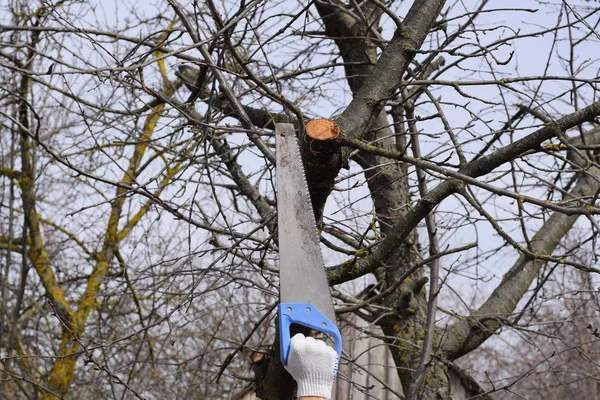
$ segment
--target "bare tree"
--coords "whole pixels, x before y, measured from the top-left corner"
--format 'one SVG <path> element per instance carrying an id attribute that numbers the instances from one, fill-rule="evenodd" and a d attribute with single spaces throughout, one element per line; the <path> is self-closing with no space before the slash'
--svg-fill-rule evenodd
<path id="1" fill-rule="evenodd" d="M 342 326 L 365 320 L 356 332 L 382 341 L 391 353 L 394 367 L 364 386 L 343 373 L 359 391 L 415 399 L 445 399 L 457 396 L 450 376 L 457 373 L 468 396 L 490 397 L 495 392 L 532 395 L 563 377 L 569 389 L 575 378 L 591 397 L 597 385 L 598 306 L 596 249 L 599 179 L 596 151 L 599 145 L 596 52 L 600 6 L 590 1 L 523 2 L 501 9 L 485 0 L 448 3 L 440 0 L 271 2 L 159 1 L 153 3 L 5 0 L 0 25 L 0 140 L 2 196 L 0 246 L 2 252 L 0 350 L 3 393 L 14 398 L 233 398 L 232 392 L 254 390 L 261 399 L 293 399 L 295 386 L 276 356 L 274 311 L 278 301 L 274 137 L 274 123 L 291 122 L 297 127 L 311 197 L 329 266 L 327 272 Z M 514 372 L 501 342 L 520 335 L 544 352 L 541 358 L 527 356 Z M 313 140 L 305 136 L 305 122 L 317 117 L 335 120 L 342 134 L 334 140 Z M 477 383 L 461 369 L 487 360 L 490 353 L 499 361 Z M 572 309 L 555 322 L 543 294 L 550 291 Z M 390 373 L 401 380 L 402 394 L 386 383 Z M 571 367 L 573 354 L 587 355 L 580 367 Z M 363 368 L 347 353 L 348 368 Z M 553 339 L 549 347 L 539 344 L 544 337 Z M 560 274 L 577 279 L 561 283 Z"/>

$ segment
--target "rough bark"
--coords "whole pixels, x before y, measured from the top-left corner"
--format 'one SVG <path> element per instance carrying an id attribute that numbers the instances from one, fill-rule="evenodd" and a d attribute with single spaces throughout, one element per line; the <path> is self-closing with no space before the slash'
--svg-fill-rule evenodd
<path id="1" fill-rule="evenodd" d="M 411 60 L 424 41 L 431 25 L 440 11 L 443 1 L 415 1 L 406 18 L 403 26 L 398 28 L 392 40 L 375 64 L 377 50 L 370 40 L 381 12 L 374 6 L 364 8 L 364 15 L 370 16 L 371 28 L 344 13 L 339 2 L 335 5 L 317 2 L 316 6 L 324 22 L 327 34 L 335 40 L 345 64 L 347 80 L 354 97 L 350 104 L 337 121 L 343 136 L 355 138 L 367 137 L 371 140 L 383 137 L 388 138 L 379 142 L 379 146 L 387 150 L 395 149 L 395 142 L 383 106 L 399 86 Z M 385 236 L 394 225 L 394 221 L 401 216 L 410 200 L 410 194 L 405 165 L 401 164 L 381 167 L 388 161 L 379 155 L 364 151 L 355 159 L 365 169 L 381 232 Z M 300 142 L 304 144 L 301 150 L 305 163 L 311 197 L 317 220 L 321 217 L 326 200 L 333 188 L 333 181 L 342 166 L 348 162 L 349 152 L 312 152 L 304 140 Z M 412 233 L 412 239 L 398 243 L 395 250 L 379 260 L 387 266 L 379 269 L 376 275 L 382 287 L 391 286 L 402 272 L 402 266 L 411 264 L 419 257 L 416 234 Z M 399 288 L 384 301 L 385 305 L 398 307 L 400 313 L 393 318 L 385 318 L 380 322 L 386 331 L 398 326 L 398 319 L 407 324 L 415 324 L 420 327 L 426 316 L 423 308 L 419 306 L 419 318 L 411 318 L 417 314 L 411 307 L 413 292 L 422 297 L 421 288 L 410 283 Z M 274 387 L 278 384 L 272 380 L 276 373 L 264 375 L 264 379 L 258 379 L 258 386 Z M 398 334 L 397 329 L 392 337 Z M 421 282 L 417 275 L 416 281 Z"/>
<path id="2" fill-rule="evenodd" d="M 383 106 L 396 90 L 417 50 L 422 44 L 443 3 L 438 1 L 415 1 L 402 26 L 398 28 L 393 38 L 375 65 L 376 49 L 368 39 L 372 32 L 368 27 L 351 18 L 337 7 L 317 2 L 317 7 L 323 19 L 327 34 L 334 39 L 346 64 L 346 76 L 354 98 L 348 107 L 336 121 L 345 137 L 377 140 L 379 148 L 389 151 L 395 150 L 396 143 Z M 420 340 L 426 318 L 423 286 L 426 281 L 417 270 L 413 276 L 383 299 L 382 304 L 398 311 L 377 321 L 389 338 L 395 361 L 402 372 L 401 379 L 406 388 L 413 377 L 410 371 L 419 358 L 419 352 L 412 347 L 398 346 L 398 337 L 403 344 Z M 389 165 L 386 157 L 363 150 L 355 159 L 365 170 L 365 175 L 374 205 L 380 232 L 384 236 L 391 234 L 396 220 L 404 215 L 410 202 L 410 190 L 407 177 L 407 167 L 403 162 Z M 315 153 L 302 148 L 314 208 L 318 219 L 341 166 L 347 162 L 349 151 L 330 154 Z M 395 284 L 407 265 L 413 265 L 419 258 L 418 239 L 412 228 L 407 234 L 408 240 L 397 241 L 393 250 L 378 258 L 379 268 L 374 271 L 382 290 Z M 377 9 L 366 9 L 363 14 L 372 16 L 371 22 L 375 27 L 380 14 Z M 440 383 L 445 374 L 440 370 Z M 346 266 L 346 271 L 353 266 Z"/>
<path id="3" fill-rule="evenodd" d="M 341 55 L 346 63 L 346 74 L 350 88 L 354 94 L 353 99 L 348 106 L 336 120 L 341 130 L 341 135 L 347 138 L 362 138 L 378 118 L 386 119 L 385 114 L 380 115 L 386 101 L 391 98 L 399 86 L 416 52 L 422 45 L 435 19 L 441 10 L 445 1 L 435 0 L 416 0 L 405 17 L 402 26 L 397 28 L 394 36 L 378 59 L 376 57 L 376 48 L 368 38 L 369 29 L 339 9 L 344 4 L 335 1 L 338 7 L 326 3 L 316 2 L 317 8 L 325 25 L 327 35 L 335 40 Z M 349 151 L 338 152 L 326 158 L 312 155 L 304 150 L 306 174 L 310 177 L 308 182 L 314 209 L 318 220 L 327 199 L 333 188 L 333 183 L 341 168 L 348 163 Z M 372 22 L 376 22 L 379 16 L 375 10 L 365 12 L 373 18 Z"/>

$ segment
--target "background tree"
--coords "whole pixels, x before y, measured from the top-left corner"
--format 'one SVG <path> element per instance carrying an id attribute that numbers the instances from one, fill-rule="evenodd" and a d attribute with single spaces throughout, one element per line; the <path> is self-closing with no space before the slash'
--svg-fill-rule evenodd
<path id="1" fill-rule="evenodd" d="M 342 324 L 351 324 L 350 312 L 374 327 L 361 331 L 386 342 L 407 399 L 451 398 L 450 370 L 487 368 L 472 393 L 530 394 L 552 386 L 559 375 L 568 388 L 576 381 L 585 396 L 597 395 L 598 305 L 596 248 L 599 178 L 596 150 L 599 143 L 597 90 L 598 4 L 584 1 L 519 2 L 518 7 L 502 8 L 485 0 L 450 3 L 439 0 L 392 1 L 230 2 L 107 2 L 5 0 L 0 25 L 0 140 L 2 196 L 0 244 L 3 259 L 0 277 L 2 391 L 15 398 L 228 398 L 252 382 L 259 398 L 291 399 L 295 388 L 274 353 L 274 311 L 278 301 L 274 145 L 274 122 L 293 122 L 298 129 L 309 188 L 329 266 L 327 272 Z M 336 120 L 341 136 L 321 144 L 304 138 L 304 123 L 317 116 Z M 506 364 L 515 352 L 504 343 L 521 350 L 533 345 L 541 352 Z M 573 367 L 574 353 L 585 361 Z"/>

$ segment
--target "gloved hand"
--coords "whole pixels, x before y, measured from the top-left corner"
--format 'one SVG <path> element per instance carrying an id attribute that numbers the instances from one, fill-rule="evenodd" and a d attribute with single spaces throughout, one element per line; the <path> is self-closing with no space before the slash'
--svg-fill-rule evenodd
<path id="1" fill-rule="evenodd" d="M 333 384 L 333 373 L 337 357 L 337 353 L 332 347 L 328 346 L 321 340 L 317 340 L 311 337 L 306 337 L 302 334 L 297 334 L 290 340 L 290 351 L 286 368 L 296 381 L 298 385 L 297 397 L 312 396 L 330 398 Z"/>

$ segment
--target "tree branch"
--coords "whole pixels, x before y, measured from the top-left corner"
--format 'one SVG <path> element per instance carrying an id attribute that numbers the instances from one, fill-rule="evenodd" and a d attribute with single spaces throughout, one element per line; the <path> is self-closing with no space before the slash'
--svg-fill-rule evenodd
<path id="1" fill-rule="evenodd" d="M 398 244 L 402 242 L 424 217 L 428 213 L 444 199 L 461 189 L 463 184 L 457 180 L 450 180 L 441 183 L 433 189 L 415 205 L 411 207 L 399 218 L 389 234 L 377 245 L 369 256 L 356 261 L 353 265 L 343 264 L 328 268 L 327 273 L 330 284 L 337 284 L 348 281 L 372 272 L 379 267 L 381 262 Z M 481 157 L 459 170 L 460 174 L 474 178 L 491 172 L 496 168 L 528 151 L 537 149 L 544 141 L 561 134 L 567 130 L 588 121 L 594 120 L 600 113 L 600 101 L 566 116 L 537 130 L 529 135 L 486 156 Z M 372 151 L 382 151 L 374 147 Z M 405 157 L 399 153 L 395 153 L 400 157 Z"/>
<path id="2" fill-rule="evenodd" d="M 368 67 L 368 73 L 362 72 L 364 78 L 359 81 L 350 81 L 351 88 L 355 93 L 352 101 L 336 121 L 344 137 L 352 139 L 358 139 L 363 137 L 382 111 L 386 101 L 393 97 L 418 49 L 422 46 L 432 25 L 444 4 L 444 0 L 415 0 L 405 18 L 402 27 L 398 28 L 390 42 L 374 65 Z M 325 157 L 312 154 L 303 147 L 303 154 L 307 176 L 312 178 L 308 181 L 315 212 L 320 213 L 333 187 L 334 180 L 342 166 L 346 165 L 351 150 L 345 149 L 340 153 L 329 154 Z M 353 24 L 348 16 L 335 13 L 336 6 L 332 5 L 326 7 L 320 3 L 316 3 L 329 34 L 339 38 L 341 34 L 347 34 Z M 363 59 L 366 50 L 368 58 L 375 49 L 358 47 L 363 53 Z M 356 76 L 357 70 L 350 75 L 346 76 Z M 344 48 L 340 47 L 343 56 Z M 358 60 L 354 59 L 345 62 Z M 387 124 L 377 124 L 383 126 Z"/>
<path id="3" fill-rule="evenodd" d="M 522 297 L 528 289 L 541 268 L 548 261 L 538 258 L 532 259 L 528 254 L 522 254 L 512 267 L 504 276 L 503 280 L 486 301 L 471 317 L 465 318 L 446 329 L 447 333 L 440 344 L 440 355 L 448 359 L 453 360 L 475 349 L 497 331 L 503 325 L 502 320 L 514 311 Z M 562 239 L 569 231 L 579 217 L 578 215 L 569 216 L 555 211 L 531 240 L 532 251 L 541 254 L 551 254 Z M 571 195 L 575 197 L 592 195 L 597 192 L 600 187 L 600 168 L 594 166 L 581 176 Z"/>

